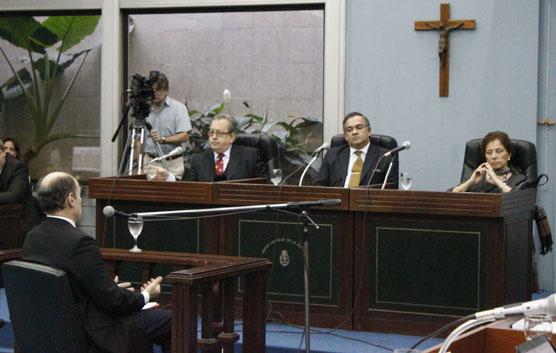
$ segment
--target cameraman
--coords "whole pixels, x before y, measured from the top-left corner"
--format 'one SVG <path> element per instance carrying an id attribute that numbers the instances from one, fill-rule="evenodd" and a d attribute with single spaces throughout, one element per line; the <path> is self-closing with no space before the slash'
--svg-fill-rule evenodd
<path id="1" fill-rule="evenodd" d="M 191 129 L 191 124 L 187 109 L 185 105 L 169 97 L 168 98 L 169 86 L 169 82 L 166 76 L 161 72 L 153 85 L 154 95 L 152 102 L 151 112 L 145 120 L 152 125 L 152 129 L 150 133 L 151 138 L 147 138 L 144 145 L 145 159 L 145 163 L 159 156 L 153 141 L 159 142 L 163 154 L 167 154 L 188 140 L 188 133 Z M 184 162 L 182 153 L 166 159 L 169 167 L 169 172 L 179 179 L 183 176 L 184 170 Z M 156 164 L 161 165 L 159 161 L 152 164 Z"/>

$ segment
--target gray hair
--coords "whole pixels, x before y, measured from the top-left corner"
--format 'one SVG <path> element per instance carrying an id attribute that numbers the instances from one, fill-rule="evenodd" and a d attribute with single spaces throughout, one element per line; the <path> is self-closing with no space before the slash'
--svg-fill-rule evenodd
<path id="1" fill-rule="evenodd" d="M 237 130 L 237 121 L 231 116 L 227 114 L 219 114 L 215 116 L 214 115 L 213 121 L 216 120 L 224 120 L 228 121 L 230 129 L 229 133 L 235 133 Z"/>

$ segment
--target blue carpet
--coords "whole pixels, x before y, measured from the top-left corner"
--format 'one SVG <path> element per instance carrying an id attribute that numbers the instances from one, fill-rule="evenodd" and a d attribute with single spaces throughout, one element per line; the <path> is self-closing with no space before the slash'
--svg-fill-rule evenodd
<path id="1" fill-rule="evenodd" d="M 396 348 L 411 347 L 420 337 L 395 334 L 385 334 L 381 333 L 338 330 L 332 332 L 328 329 L 311 328 L 311 352 L 316 353 L 385 353 Z M 304 352 L 305 346 L 305 339 L 303 333 L 303 328 L 281 324 L 267 323 L 267 344 L 266 353 L 285 353 Z M 13 336 L 12 325 L 8 322 L 0 331 L 0 353 L 7 352 L 13 352 Z M 419 348 L 423 349 L 441 343 L 441 339 L 433 339 L 424 343 Z M 235 349 L 237 353 L 241 353 L 242 341 L 240 337 Z M 241 322 L 237 322 L 236 327 L 236 332 L 242 332 Z M 161 352 L 155 348 L 156 353 Z"/>

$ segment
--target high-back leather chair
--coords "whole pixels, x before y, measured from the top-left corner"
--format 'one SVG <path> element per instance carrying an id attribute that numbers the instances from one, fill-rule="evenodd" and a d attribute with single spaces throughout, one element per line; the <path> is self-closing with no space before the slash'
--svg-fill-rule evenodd
<path id="1" fill-rule="evenodd" d="M 72 295 L 67 276 L 65 272 L 48 266 L 22 261 L 10 261 L 2 264 L 2 272 L 6 294 L 16 342 L 23 353 L 90 353 L 83 328 Z"/>
<path id="2" fill-rule="evenodd" d="M 265 163 L 269 171 L 280 168 L 280 161 L 278 157 L 278 147 L 276 141 L 270 137 L 266 135 L 260 134 L 245 134 L 241 133 L 236 135 L 234 144 L 246 146 L 256 148 L 259 150 L 261 161 Z"/>
<path id="3" fill-rule="evenodd" d="M 509 164 L 514 167 L 527 176 L 528 181 L 533 182 L 537 177 L 537 159 L 536 148 L 534 144 L 528 141 L 514 139 L 510 139 L 510 143 L 513 151 Z M 481 146 L 482 139 L 474 139 L 467 142 L 465 150 L 464 160 L 461 177 L 461 182 L 467 181 L 472 173 L 479 165 L 485 161 L 484 155 Z"/>
<path id="4" fill-rule="evenodd" d="M 398 146 L 396 139 L 390 136 L 386 135 L 375 134 L 371 134 L 371 144 L 379 146 L 389 150 L 393 149 Z M 338 134 L 333 136 L 330 143 L 331 147 L 336 147 L 341 146 L 348 143 L 345 139 L 343 134 Z M 398 158 L 394 158 L 394 166 L 393 170 L 399 170 L 399 162 Z M 398 178 L 400 176 L 396 175 L 396 181 L 393 187 L 397 189 L 399 184 Z"/>
<path id="5" fill-rule="evenodd" d="M 396 139 L 390 136 L 384 135 L 375 134 L 371 134 L 371 144 L 379 146 L 384 148 L 390 150 L 398 146 Z M 331 147 L 335 147 L 347 144 L 343 134 L 338 134 L 333 136 L 331 140 Z"/>

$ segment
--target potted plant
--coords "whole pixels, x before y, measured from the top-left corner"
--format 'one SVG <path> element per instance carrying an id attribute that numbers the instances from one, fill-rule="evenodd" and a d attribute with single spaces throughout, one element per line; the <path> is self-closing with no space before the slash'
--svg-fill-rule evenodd
<path id="1" fill-rule="evenodd" d="M 99 137 L 66 133 L 54 133 L 53 129 L 60 114 L 65 102 L 75 83 L 83 64 L 92 48 L 88 48 L 75 52 L 70 51 L 85 38 L 94 32 L 101 16 L 51 16 L 39 21 L 30 15 L 22 17 L 0 17 L 0 37 L 15 46 L 23 49 L 27 52 L 29 68 L 17 69 L 4 48 L 0 44 L 0 52 L 10 68 L 13 76 L 1 86 L 0 95 L 0 107 L 6 100 L 23 94 L 29 107 L 34 131 L 32 142 L 22 158 L 27 162 L 36 157 L 44 146 L 55 141 L 72 137 Z M 66 87 L 61 90 L 55 84 L 57 78 L 75 62 L 79 65 Z"/>

